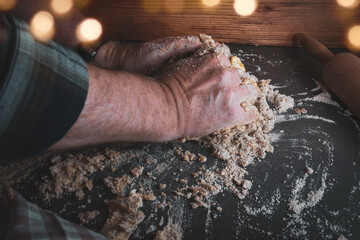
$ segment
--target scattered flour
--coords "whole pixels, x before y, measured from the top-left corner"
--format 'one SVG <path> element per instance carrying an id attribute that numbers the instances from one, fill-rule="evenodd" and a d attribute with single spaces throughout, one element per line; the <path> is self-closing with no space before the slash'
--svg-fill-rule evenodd
<path id="1" fill-rule="evenodd" d="M 276 123 L 286 122 L 291 121 L 295 121 L 301 119 L 305 119 L 320 120 L 328 123 L 335 124 L 337 123 L 333 120 L 322 117 L 315 115 L 308 115 L 310 114 L 305 115 L 293 114 L 294 115 L 288 114 L 286 115 L 278 115 L 276 121 Z"/>
<path id="2" fill-rule="evenodd" d="M 193 208 L 203 207 L 209 210 L 215 205 L 211 197 L 225 190 L 233 192 L 238 198 L 243 199 L 248 193 L 252 186 L 252 182 L 244 178 L 247 171 L 243 168 L 253 163 L 255 159 L 265 158 L 267 152 L 272 153 L 274 149 L 271 144 L 272 138 L 270 134 L 274 127 L 277 113 L 283 113 L 294 106 L 294 100 L 290 97 L 281 94 L 270 85 L 270 80 L 260 80 L 246 72 L 243 64 L 238 57 L 231 57 L 232 67 L 237 68 L 241 76 L 241 84 L 252 84 L 259 90 L 259 97 L 245 102 L 241 105 L 246 111 L 256 108 L 260 114 L 259 120 L 246 126 L 240 125 L 220 130 L 208 136 L 196 139 L 212 151 L 213 155 L 226 162 L 221 169 L 201 169 L 193 174 L 195 185 L 189 186 L 186 179 L 175 180 L 185 186 L 175 189 L 172 193 L 190 200 Z M 66 193 L 74 194 L 78 200 L 83 199 L 85 194 L 83 189 L 92 190 L 93 184 L 90 175 L 97 171 L 102 171 L 107 168 L 114 172 L 120 160 L 125 157 L 119 152 L 106 148 L 103 153 L 97 153 L 91 156 L 85 156 L 81 154 L 67 154 L 64 159 L 56 155 L 52 160 L 52 165 L 50 169 L 51 176 L 44 179 L 38 188 L 40 196 L 44 201 L 59 197 Z M 157 197 L 150 192 L 144 192 L 139 186 L 140 191 L 134 189 L 126 196 L 125 189 L 134 179 L 124 174 L 119 177 L 106 176 L 103 180 L 103 184 L 110 189 L 115 198 L 103 201 L 108 205 L 110 214 L 100 232 L 105 236 L 111 239 L 127 239 L 136 229 L 138 224 L 144 220 L 145 215 L 140 209 L 143 205 L 143 200 L 155 201 Z M 203 44 L 194 54 L 201 55 L 207 53 L 231 55 L 229 48 L 223 44 L 216 44 L 210 36 L 200 35 Z M 169 221 L 162 231 L 156 233 L 156 239 L 182 239 L 182 230 L 180 224 Z M 206 157 L 200 154 L 196 155 L 177 147 L 173 152 L 189 164 L 195 161 L 202 163 L 206 161 Z M 99 213 L 96 211 L 80 213 L 78 217 L 85 225 Z M 143 174 L 144 167 L 139 165 L 129 171 L 134 178 L 138 178 Z M 150 180 L 157 179 L 148 171 L 147 175 Z M 208 219 L 216 218 L 217 214 L 210 215 L 208 210 Z M 272 103 L 276 110 L 271 109 L 268 102 Z M 163 172 L 167 166 L 163 166 Z M 165 188 L 164 183 L 161 188 Z"/>
<path id="3" fill-rule="evenodd" d="M 237 125 L 233 127 L 222 129 L 204 137 L 199 138 L 199 141 L 206 147 L 210 149 L 215 157 L 225 161 L 224 167 L 216 171 L 207 170 L 199 172 L 197 181 L 197 185 L 191 187 L 187 186 L 174 191 L 175 194 L 193 200 L 192 205 L 193 208 L 202 207 L 210 208 L 210 196 L 218 193 L 226 189 L 234 193 L 239 199 L 243 199 L 247 194 L 252 185 L 249 180 L 244 179 L 244 175 L 248 172 L 243 168 L 253 163 L 256 158 L 260 159 L 265 157 L 267 152 L 272 153 L 274 149 L 271 143 L 271 139 L 270 132 L 274 127 L 277 112 L 281 113 L 286 111 L 294 106 L 294 100 L 290 97 L 281 94 L 270 85 L 270 80 L 260 80 L 245 73 L 245 68 L 238 57 L 231 57 L 232 67 L 239 69 L 242 74 L 241 84 L 251 84 L 257 87 L 259 91 L 259 97 L 245 102 L 242 106 L 246 111 L 252 109 L 256 108 L 260 114 L 259 120 L 253 123 L 246 125 Z M 201 39 L 204 45 L 200 49 L 202 50 L 196 54 L 212 52 L 216 54 L 222 53 L 229 54 L 229 49 L 223 45 L 217 46 L 210 36 L 202 35 Z M 197 156 L 187 151 L 184 152 L 177 148 L 173 150 L 185 161 L 189 162 L 197 159 Z M 269 106 L 268 101 L 274 105 L 276 111 L 273 111 Z"/>
<path id="4" fill-rule="evenodd" d="M 338 103 L 331 99 L 331 94 L 328 92 L 324 90 L 325 91 L 311 98 L 306 98 L 301 100 L 304 101 L 315 101 L 330 104 L 337 107 L 341 107 L 340 106 Z"/>
<path id="5" fill-rule="evenodd" d="M 172 223 L 172 221 L 170 218 L 169 221 L 167 225 L 163 228 L 163 230 L 157 232 L 155 237 L 154 240 L 178 240 L 182 239 L 183 229 L 182 231 L 181 224 L 177 223 Z"/>
<path id="6" fill-rule="evenodd" d="M 307 198 L 305 200 L 301 198 L 302 190 L 305 188 L 306 184 L 306 179 L 308 178 L 308 174 L 305 174 L 303 178 L 300 178 L 296 179 L 294 187 L 291 192 L 292 196 L 289 205 L 289 210 L 293 211 L 295 214 L 299 214 L 306 208 L 312 207 L 314 206 L 322 199 L 325 192 L 326 186 L 327 173 L 325 172 L 322 176 L 321 181 L 321 185 L 319 189 L 312 191 L 307 194 Z"/>
<path id="7" fill-rule="evenodd" d="M 318 120 L 333 124 L 337 124 L 333 120 L 314 115 L 304 115 L 306 110 L 298 109 L 301 114 L 287 115 L 279 114 L 294 106 L 294 100 L 290 97 L 280 94 L 277 87 L 270 85 L 270 80 L 260 80 L 246 72 L 242 63 L 233 58 L 234 67 L 238 68 L 241 73 L 243 84 L 252 84 L 258 87 L 260 94 L 259 98 L 242 106 L 246 108 L 256 107 L 260 113 L 260 120 L 247 126 L 236 126 L 230 129 L 222 129 L 208 136 L 196 139 L 212 151 L 213 155 L 223 161 L 214 167 L 203 167 L 192 173 L 192 177 L 188 176 L 173 181 L 182 186 L 173 188 L 173 183 L 157 179 L 150 174 L 143 174 L 144 167 L 140 164 L 130 170 L 130 176 L 124 174 L 116 177 L 107 176 L 103 180 L 103 184 L 110 189 L 115 198 L 105 200 L 110 212 L 101 233 L 111 239 L 127 239 L 137 228 L 140 223 L 145 220 L 145 214 L 141 210 L 144 201 L 150 201 L 156 210 L 172 204 L 167 199 L 172 199 L 175 195 L 189 200 L 193 208 L 204 207 L 207 211 L 206 226 L 210 226 L 210 222 L 217 217 L 222 208 L 214 201 L 214 197 L 225 190 L 230 191 L 239 199 L 244 199 L 252 187 L 252 182 L 244 178 L 248 173 L 245 168 L 250 165 L 257 159 L 261 159 L 274 150 L 272 144 L 283 136 L 283 131 L 272 132 L 275 123 L 305 119 Z M 92 190 L 92 183 L 91 174 L 111 167 L 114 171 L 120 159 L 125 157 L 121 152 L 105 149 L 107 151 L 90 156 L 85 156 L 81 154 L 67 155 L 61 158 L 57 155 L 53 158 L 49 176 L 38 187 L 41 198 L 45 201 L 60 197 L 65 193 L 73 194 L 79 199 L 85 198 L 83 189 Z M 326 170 L 322 173 L 320 186 L 310 187 L 310 179 L 320 171 L 316 168 L 316 174 L 311 175 L 314 169 L 307 167 L 304 176 L 296 179 L 292 187 L 290 198 L 282 196 L 279 188 L 268 201 L 258 201 L 263 205 L 257 206 L 246 204 L 240 205 L 248 215 L 255 216 L 261 215 L 270 216 L 275 213 L 280 200 L 287 201 L 288 208 L 291 212 L 286 219 L 288 228 L 293 237 L 307 239 L 309 223 L 303 219 L 304 212 L 318 204 L 322 199 L 330 185 Z M 150 232 L 157 232 L 154 239 L 181 239 L 183 235 L 182 222 L 169 218 L 166 226 L 162 217 L 158 226 L 151 225 Z M 178 148 L 172 151 L 173 155 L 169 162 L 174 161 L 176 155 L 184 161 L 178 161 L 189 165 L 200 164 L 207 160 L 205 156 Z M 216 46 L 210 36 L 202 35 L 203 47 L 196 53 L 212 52 L 216 54 L 223 52 L 230 55 L 228 48 L 224 45 Z M 295 146 L 305 144 L 300 151 L 303 158 L 311 157 L 312 148 L 306 146 L 307 142 L 303 139 L 283 139 L 290 142 Z M 336 102 L 332 101 L 328 92 L 304 100 L 322 102 L 338 106 Z M 98 215 L 98 210 L 80 213 L 78 217 L 83 224 L 87 224 Z M 146 177 L 146 185 L 153 186 L 161 193 L 156 195 L 150 191 L 143 191 L 143 184 L 135 185 L 132 182 Z M 159 175 L 168 169 L 168 164 L 158 164 L 155 170 Z M 341 233 L 341 226 L 327 224 L 336 232 Z M 272 232 L 253 227 L 253 229 L 270 236 Z M 148 158 L 147 164 L 156 165 L 156 159 Z M 328 151 L 332 152 L 331 143 L 323 142 Z M 243 54 L 243 56 L 260 57 L 255 54 Z M 162 191 L 166 189 L 174 192 L 168 195 Z M 339 235 L 338 239 L 346 239 L 343 235 Z M 312 134 L 319 136 L 319 132 L 314 131 Z M 245 218 L 238 223 L 245 224 Z M 164 226 L 160 231 L 156 231 L 160 226 Z M 281 64 L 280 61 L 268 64 Z M 311 91 L 320 90 L 319 86 Z M 211 209 L 218 211 L 211 214 Z M 132 189 L 129 193 L 124 189 Z M 237 231 L 241 234 L 241 226 Z M 163 198 L 162 203 L 157 199 Z M 290 175 L 286 177 L 289 182 Z M 258 200 L 258 195 L 253 196 Z"/>

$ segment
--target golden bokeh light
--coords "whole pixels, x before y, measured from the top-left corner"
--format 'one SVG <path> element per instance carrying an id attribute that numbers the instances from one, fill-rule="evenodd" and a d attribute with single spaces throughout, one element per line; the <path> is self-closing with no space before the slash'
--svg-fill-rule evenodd
<path id="1" fill-rule="evenodd" d="M 51 4 L 50 4 L 52 9 L 55 13 L 60 15 L 68 13 L 73 7 L 74 5 L 73 0 L 51 0 Z"/>
<path id="2" fill-rule="evenodd" d="M 242 16 L 249 16 L 254 13 L 258 5 L 256 0 L 235 0 L 234 4 L 234 8 L 237 14 L 241 15 Z"/>
<path id="3" fill-rule="evenodd" d="M 51 39 L 55 33 L 54 20 L 53 16 L 48 12 L 44 11 L 39 11 L 32 19 L 30 25 L 31 31 L 35 38 L 42 41 L 46 41 Z"/>
<path id="4" fill-rule="evenodd" d="M 16 0 L 0 0 L 0 10 L 3 11 L 7 11 L 12 9 L 15 5 L 16 4 Z"/>
<path id="5" fill-rule="evenodd" d="M 183 11 L 184 7 L 184 0 L 165 0 L 165 8 L 167 12 L 172 13 L 181 13 Z"/>
<path id="6" fill-rule="evenodd" d="M 356 48 L 360 48 L 360 25 L 356 25 L 352 27 L 351 27 L 349 31 L 348 32 L 347 36 L 349 41 L 352 46 Z"/>
<path id="7" fill-rule="evenodd" d="M 159 12 L 162 6 L 162 1 L 156 0 L 158 1 L 150 0 L 142 0 L 142 6 L 145 12 L 150 13 L 155 13 Z"/>
<path id="8" fill-rule="evenodd" d="M 76 7 L 77 8 L 83 8 L 87 6 L 90 2 L 90 0 L 74 0 L 74 4 Z"/>
<path id="9" fill-rule="evenodd" d="M 91 42 L 95 41 L 100 38 L 100 37 L 102 33 L 102 26 L 100 22 L 98 20 L 89 18 L 90 19 L 86 19 L 79 24 L 76 31 L 76 34 L 78 38 L 81 42 Z"/>
<path id="10" fill-rule="evenodd" d="M 358 6 L 359 6 L 360 0 L 337 0 L 337 3 L 341 6 L 347 8 L 354 8 Z"/>
<path id="11" fill-rule="evenodd" d="M 221 0 L 202 0 L 203 4 L 208 7 L 213 7 L 219 4 Z"/>

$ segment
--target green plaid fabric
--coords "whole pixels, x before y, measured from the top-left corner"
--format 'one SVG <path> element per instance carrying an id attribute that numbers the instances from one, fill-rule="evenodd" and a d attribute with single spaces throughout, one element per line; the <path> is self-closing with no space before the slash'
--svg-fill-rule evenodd
<path id="1" fill-rule="evenodd" d="M 31 34 L 28 25 L 24 22 L 9 15 L 0 15 L 3 28 L 0 40 L 0 164 L 7 164 L 39 154 L 61 139 L 76 121 L 82 110 L 86 99 L 88 87 L 88 74 L 86 65 L 77 53 L 53 41 L 44 43 L 35 40 Z"/>
<path id="2" fill-rule="evenodd" d="M 43 210 L 31 203 L 25 200 L 21 195 L 17 193 L 11 205 L 6 212 L 8 212 L 5 217 L 4 211 L 0 213 L 0 217 L 5 220 L 6 218 L 7 228 L 4 238 L 6 240 L 26 240 L 28 239 L 37 240 L 105 240 L 105 237 L 97 233 L 79 225 L 70 222 L 59 217 L 48 211 Z"/>

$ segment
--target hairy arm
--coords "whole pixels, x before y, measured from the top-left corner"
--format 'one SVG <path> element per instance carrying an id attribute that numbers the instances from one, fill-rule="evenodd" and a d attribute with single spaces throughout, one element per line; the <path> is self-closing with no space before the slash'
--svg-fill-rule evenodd
<path id="1" fill-rule="evenodd" d="M 109 142 L 124 141 L 163 141 L 175 138 L 177 134 L 176 123 L 174 116 L 176 117 L 176 109 L 171 108 L 173 99 L 166 95 L 160 84 L 143 76 L 121 71 L 110 71 L 99 68 L 92 65 L 88 65 L 90 82 L 88 96 L 83 110 L 78 120 L 62 140 L 61 140 L 51 149 L 62 149 Z"/>
<path id="2" fill-rule="evenodd" d="M 50 149 L 55 150 L 113 142 L 131 142 L 136 141 L 157 142 L 171 140 L 187 136 L 207 134 L 218 129 L 237 123 L 249 123 L 258 118 L 257 112 L 247 112 L 239 105 L 246 99 L 257 96 L 257 90 L 252 86 L 239 86 L 240 75 L 237 70 L 221 65 L 225 62 L 230 65 L 226 56 L 216 57 L 209 55 L 187 60 L 185 64 L 180 62 L 181 67 L 176 65 L 156 78 L 156 80 L 137 74 L 127 72 L 106 70 L 88 64 L 90 82 L 88 96 L 83 110 L 79 118 L 63 139 L 62 139 Z"/>

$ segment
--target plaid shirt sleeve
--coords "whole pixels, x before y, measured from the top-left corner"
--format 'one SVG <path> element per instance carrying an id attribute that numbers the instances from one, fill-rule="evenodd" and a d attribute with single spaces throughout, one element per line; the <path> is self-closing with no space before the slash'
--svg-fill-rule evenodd
<path id="1" fill-rule="evenodd" d="M 7 230 L 4 237 L 5 240 L 22 240 L 29 239 L 38 240 L 42 239 L 55 240 L 106 240 L 105 237 L 97 233 L 79 225 L 70 222 L 57 216 L 50 212 L 46 211 L 27 201 L 19 194 L 17 193 L 14 199 L 8 209 L 9 215 L 5 217 L 4 213 L 0 213 L 2 217 L 7 219 Z"/>
<path id="2" fill-rule="evenodd" d="M 79 55 L 73 51 L 53 41 L 45 42 L 36 41 L 32 35 L 26 23 L 9 15 L 0 15 L 3 29 L 0 33 L 0 164 L 7 164 L 34 156 L 44 151 L 62 138 L 75 122 L 80 114 L 85 103 L 89 81 L 86 65 Z"/>

